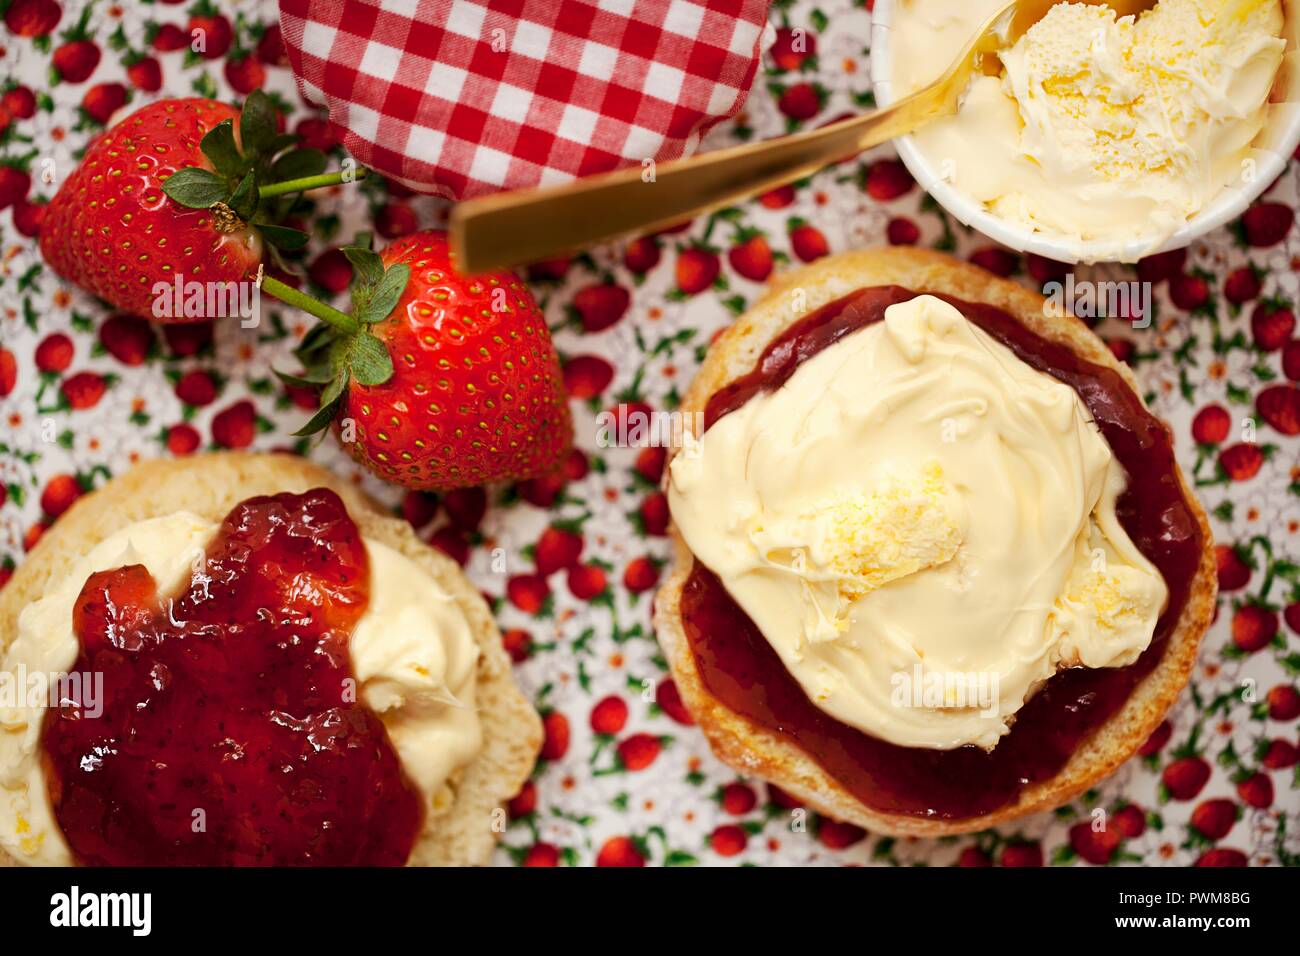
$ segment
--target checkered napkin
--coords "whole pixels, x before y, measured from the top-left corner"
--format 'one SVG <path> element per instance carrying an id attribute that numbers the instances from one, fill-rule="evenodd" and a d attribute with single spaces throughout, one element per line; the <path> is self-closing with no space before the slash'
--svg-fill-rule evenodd
<path id="1" fill-rule="evenodd" d="M 759 41 L 770 0 L 280 0 L 282 32 L 302 96 L 325 107 L 356 160 L 417 190 L 457 198 L 560 181 L 653 159 L 668 160 L 691 153 L 709 127 L 739 110 L 759 64 Z"/>

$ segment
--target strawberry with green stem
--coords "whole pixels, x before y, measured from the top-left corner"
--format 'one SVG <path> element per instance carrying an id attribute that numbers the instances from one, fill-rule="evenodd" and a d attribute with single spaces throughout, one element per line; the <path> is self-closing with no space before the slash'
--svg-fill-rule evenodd
<path id="1" fill-rule="evenodd" d="M 429 231 L 402 237 L 377 254 L 370 250 L 368 237 L 343 251 L 354 270 L 351 314 L 339 311 L 268 276 L 262 280 L 262 290 L 323 320 L 306 335 L 297 353 L 305 371 L 300 376 L 281 375 L 289 386 L 320 388 L 320 409 L 298 434 L 319 432 L 333 423 L 355 459 L 380 476 L 409 488 L 437 491 L 530 478 L 556 469 L 570 446 L 573 430 L 557 355 L 542 314 L 527 288 L 512 272 L 465 276 L 452 265 L 445 233 Z"/>
<path id="2" fill-rule="evenodd" d="M 95 141 L 48 206 L 41 229 L 41 251 L 55 272 L 124 312 L 171 321 L 191 321 L 211 316 L 154 314 L 158 284 L 170 285 L 177 279 L 223 283 L 254 279 L 264 260 L 264 242 L 287 251 L 303 247 L 307 234 L 278 225 L 291 204 L 280 197 L 364 176 L 364 170 L 325 173 L 326 157 L 320 150 L 294 148 L 296 137 L 279 132 L 275 106 L 267 95 L 257 90 L 246 99 L 241 113 L 226 103 L 196 98 L 158 101 L 132 113 Z"/>

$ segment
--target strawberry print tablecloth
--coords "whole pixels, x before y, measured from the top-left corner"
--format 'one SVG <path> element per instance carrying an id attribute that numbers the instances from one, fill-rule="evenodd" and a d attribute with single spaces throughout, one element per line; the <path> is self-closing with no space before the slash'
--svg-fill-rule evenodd
<path id="1" fill-rule="evenodd" d="M 595 414 L 622 401 L 672 408 L 713 336 L 759 295 L 769 271 L 864 244 L 909 243 L 946 250 L 1034 286 L 1061 274 L 1062 266 L 1006 252 L 954 222 L 918 191 L 888 147 L 669 234 L 533 267 L 528 274 L 564 356 L 579 438 L 564 480 L 452 494 L 438 502 L 363 477 L 332 441 L 311 445 L 289 436 L 309 413 L 274 378 L 308 324 L 302 316 L 271 306 L 257 330 L 230 324 L 157 328 L 111 313 L 46 270 L 35 247 L 47 159 L 65 171 L 115 108 L 169 94 L 235 97 L 264 86 L 294 112 L 289 123 L 313 145 L 331 147 L 329 129 L 299 98 L 281 50 L 274 3 L 99 3 L 83 21 L 81 0 L 9 0 L 0 39 L 0 164 L 0 233 L 0 577 L 5 577 L 74 497 L 145 458 L 219 448 L 296 449 L 358 480 L 458 559 L 493 603 L 521 682 L 545 717 L 547 738 L 535 778 L 511 804 L 511 822 L 496 858 L 501 865 L 864 864 L 997 865 L 1287 863 L 1300 862 L 1300 694 L 1300 347 L 1295 328 L 1300 232 L 1293 219 L 1300 186 L 1297 161 L 1244 218 L 1181 253 L 1145 262 L 1137 271 L 1158 284 L 1154 325 L 1141 331 L 1109 318 L 1097 330 L 1134 368 L 1154 409 L 1172 424 L 1180 458 L 1213 517 L 1224 594 L 1190 685 L 1152 741 L 1111 779 L 1065 808 L 978 835 L 938 841 L 880 838 L 815 815 L 792 814 L 788 798 L 757 781 L 741 779 L 715 760 L 679 705 L 649 623 L 652 594 L 668 552 L 659 451 L 597 447 Z M 870 105 L 868 8 L 852 0 L 776 2 L 762 70 L 743 113 L 710 134 L 705 148 L 797 130 Z M 336 248 L 367 223 L 387 238 L 444 221 L 447 205 L 374 180 L 314 197 L 313 238 L 300 270 L 321 293 L 342 293 L 350 268 Z M 1078 278 L 1132 278 L 1132 268 L 1081 268 Z M 206 29 L 205 53 L 188 51 L 189 28 Z M 1089 826 L 1098 807 L 1109 815 L 1102 834 Z"/>

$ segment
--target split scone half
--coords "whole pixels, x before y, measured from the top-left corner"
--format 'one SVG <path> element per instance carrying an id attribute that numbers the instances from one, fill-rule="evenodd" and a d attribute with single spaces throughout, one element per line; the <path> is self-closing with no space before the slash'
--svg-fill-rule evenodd
<path id="1" fill-rule="evenodd" d="M 156 863 L 174 845 L 191 847 L 183 862 L 312 863 L 324 831 L 348 830 L 343 859 L 440 866 L 486 864 L 501 830 L 505 805 L 531 773 L 541 741 L 541 721 L 514 681 L 498 630 L 483 598 L 451 560 L 419 540 L 410 527 L 331 472 L 292 455 L 223 453 L 143 463 L 75 503 L 42 538 L 0 594 L 0 677 L 68 667 L 78 645 L 69 618 L 108 621 L 109 643 L 132 642 L 130 626 L 114 639 L 111 629 L 133 619 L 120 608 L 118 580 L 83 588 L 90 574 L 137 562 L 153 573 L 164 610 L 141 633 L 185 625 L 187 617 L 228 615 L 236 627 L 283 613 L 277 640 L 300 641 L 299 625 L 311 628 L 318 609 L 366 608 L 355 629 L 340 631 L 347 655 L 324 643 L 292 665 L 262 645 L 222 653 L 222 642 L 173 646 L 169 665 L 157 658 L 150 675 L 184 726 L 212 726 L 185 699 L 221 690 L 226 668 L 238 685 L 241 665 L 260 670 L 250 693 L 267 695 L 275 712 L 218 716 L 230 722 L 227 761 L 178 781 L 161 770 L 156 786 L 176 791 L 165 801 L 155 793 L 148 749 L 170 729 L 138 724 L 110 699 L 101 712 L 129 729 L 107 737 L 128 756 L 113 765 L 116 807 L 95 790 L 92 751 L 78 751 L 78 722 L 69 721 L 52 744 L 46 710 L 20 699 L 0 709 L 0 863 L 41 865 L 131 860 Z M 212 594 L 253 594 L 238 611 L 186 596 L 206 572 L 216 590 L 225 574 L 238 574 L 245 557 L 235 545 L 214 572 L 183 552 L 186 545 L 198 561 L 239 508 L 275 495 L 310 497 L 314 511 L 296 518 L 292 506 L 262 524 L 262 531 L 280 521 L 278 553 L 256 567 L 266 581 Z M 240 818 L 219 806 L 222 790 L 257 789 L 265 781 L 239 764 L 256 765 L 259 734 L 288 750 L 273 772 L 302 776 L 302 785 L 273 792 L 263 803 L 239 793 Z M 190 787 L 200 792 L 193 815 L 230 846 L 195 851 L 188 814 L 172 820 Z M 318 701 L 331 680 L 354 691 L 343 725 L 370 733 L 362 742 L 339 729 L 339 712 Z M 330 800 L 331 766 L 367 780 L 329 808 L 313 803 L 322 789 Z M 350 559 L 370 572 L 365 604 L 356 604 L 355 580 L 337 567 Z M 181 686 L 168 688 L 188 653 L 212 655 Z M 171 842 L 148 830 L 157 805 L 177 834 Z M 296 761 L 298 746 L 326 752 L 325 762 L 308 768 Z M 103 694 L 128 693 L 140 685 L 108 674 Z M 158 764 L 194 743 L 184 739 L 159 743 Z M 152 854 L 134 855 L 130 834 L 148 833 Z M 117 665 L 111 649 L 95 659 L 107 670 Z M 51 777 L 53 764 L 75 758 L 65 774 Z M 214 746 L 205 738 L 196 759 L 209 761 Z M 63 820 L 79 827 L 75 854 Z M 332 537 L 328 547 L 306 539 L 317 533 Z M 383 784 L 398 788 L 391 799 L 376 795 Z M 153 709 L 147 687 L 139 709 Z M 323 656 L 332 670 L 312 671 Z M 279 587 L 285 603 L 266 599 Z M 301 702 L 314 693 L 315 710 Z"/>
<path id="2" fill-rule="evenodd" d="M 664 480 L 672 514 L 673 568 L 656 596 L 655 627 L 684 701 L 719 757 L 740 772 L 768 779 L 819 811 L 882 834 L 959 834 L 1059 806 L 1111 773 L 1143 744 L 1185 686 L 1216 603 L 1216 572 L 1210 528 L 1175 461 L 1169 429 L 1146 410 L 1133 375 L 1081 321 L 1019 285 L 942 254 L 882 248 L 833 256 L 777 278 L 763 297 L 713 344 L 681 407 L 686 438 L 671 453 Z"/>

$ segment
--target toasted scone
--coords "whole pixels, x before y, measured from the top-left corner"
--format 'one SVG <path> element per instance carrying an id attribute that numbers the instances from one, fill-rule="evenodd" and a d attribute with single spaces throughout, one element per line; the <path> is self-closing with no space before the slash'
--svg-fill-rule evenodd
<path id="1" fill-rule="evenodd" d="M 218 523 L 238 503 L 251 497 L 325 487 L 339 494 L 362 535 L 397 550 L 431 574 L 441 589 L 453 597 L 465 617 L 481 652 L 477 670 L 476 701 L 484 741 L 478 755 L 448 781 L 455 797 L 447 808 L 429 813 L 408 861 L 411 866 L 486 865 L 496 844 L 495 812 L 519 790 L 533 768 L 542 737 L 539 716 L 516 686 L 499 631 L 483 599 L 453 561 L 419 540 L 408 523 L 387 513 L 349 483 L 307 460 L 285 454 L 222 453 L 143 463 L 76 502 L 43 537 L 0 594 L 0 651 L 4 650 L 17 634 L 19 612 L 40 597 L 79 559 L 110 534 L 136 522 L 184 510 Z M 16 864 L 0 851 L 0 865 Z"/>
<path id="2" fill-rule="evenodd" d="M 991 825 L 1064 804 L 1099 781 L 1128 759 L 1156 728 L 1189 679 L 1201 638 L 1213 616 L 1217 585 L 1213 541 L 1205 515 L 1178 471 L 1183 493 L 1202 532 L 1203 548 L 1183 611 L 1155 668 L 1138 684 L 1125 704 L 1080 744 L 1056 776 L 1025 786 L 1015 801 L 983 815 L 957 819 L 881 812 L 862 803 L 797 745 L 726 706 L 706 689 L 682 622 L 682 592 L 696 560 L 675 523 L 669 528 L 674 550 L 672 570 L 656 595 L 655 627 L 685 705 L 694 716 L 717 756 L 740 772 L 768 779 L 818 811 L 882 834 L 936 836 L 978 831 Z M 887 284 L 1000 308 L 1037 335 L 1070 348 L 1077 357 L 1116 370 L 1139 398 L 1135 377 L 1077 317 L 1049 315 L 1042 296 L 978 268 L 943 255 L 921 250 L 895 248 L 859 251 L 833 256 L 775 278 L 764 296 L 715 341 L 679 408 L 686 422 L 701 420 L 710 396 L 753 370 L 767 345 L 806 315 L 856 290 Z M 805 297 L 798 312 L 789 304 L 796 289 Z"/>

